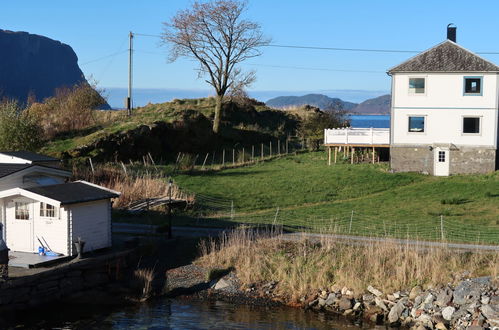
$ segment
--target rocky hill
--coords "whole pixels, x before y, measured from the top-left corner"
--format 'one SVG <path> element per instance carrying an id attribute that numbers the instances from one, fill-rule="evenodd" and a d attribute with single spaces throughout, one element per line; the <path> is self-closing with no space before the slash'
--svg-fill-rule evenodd
<path id="1" fill-rule="evenodd" d="M 325 95 L 321 94 L 309 94 L 302 96 L 282 96 L 270 99 L 266 103 L 266 105 L 273 108 L 282 109 L 294 107 L 299 107 L 305 105 L 309 105 L 317 107 L 323 110 L 344 110 L 350 112 L 351 109 L 355 108 L 358 105 L 355 103 L 344 101 L 338 98 L 331 98 Z"/>
<path id="2" fill-rule="evenodd" d="M 68 45 L 46 37 L 25 32 L 16 32 L 0 29 L 0 98 L 18 99 L 22 104 L 26 102 L 29 96 L 34 97 L 38 102 L 48 97 L 53 96 L 57 88 L 71 86 L 87 81 L 77 63 L 78 59 L 72 48 Z M 102 108 L 110 108 L 106 103 Z"/>
<path id="3" fill-rule="evenodd" d="M 386 94 L 388 95 L 383 95 L 375 98 L 369 99 L 359 104 L 351 110 L 352 113 L 363 114 L 390 114 L 391 100 L 391 94 Z"/>

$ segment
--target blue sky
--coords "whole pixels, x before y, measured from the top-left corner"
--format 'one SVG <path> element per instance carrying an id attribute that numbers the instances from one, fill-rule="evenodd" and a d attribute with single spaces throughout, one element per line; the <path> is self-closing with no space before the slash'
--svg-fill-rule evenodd
<path id="1" fill-rule="evenodd" d="M 403 1 L 267 0 L 250 0 L 247 17 L 260 23 L 265 34 L 273 39 L 274 44 L 351 48 L 424 50 L 444 40 L 446 24 L 453 22 L 458 26 L 457 41 L 463 46 L 474 51 L 499 51 L 499 21 L 496 17 L 499 9 L 499 1 L 425 1 L 420 3 Z M 161 34 L 162 23 L 170 18 L 179 10 L 191 6 L 192 0 L 167 0 L 119 1 L 109 0 L 63 1 L 62 0 L 3 1 L 0 13 L 0 28 L 44 35 L 71 45 L 78 56 L 81 68 L 87 77 L 92 76 L 101 87 L 127 87 L 127 52 L 99 60 L 95 60 L 127 49 L 127 35 L 129 31 L 148 34 Z M 250 90 L 256 91 L 312 91 L 349 90 L 389 91 L 390 79 L 384 71 L 401 62 L 413 54 L 371 53 L 276 48 L 266 47 L 262 57 L 249 60 L 243 67 L 257 70 L 257 80 Z M 135 41 L 135 55 L 134 86 L 138 88 L 210 89 L 202 79 L 197 79 L 196 66 L 192 61 L 180 60 L 174 63 L 166 63 L 166 48 L 160 47 L 157 38 L 136 36 Z M 483 55 L 498 64 L 499 55 Z M 376 72 L 342 72 L 334 70 L 369 71 Z"/>

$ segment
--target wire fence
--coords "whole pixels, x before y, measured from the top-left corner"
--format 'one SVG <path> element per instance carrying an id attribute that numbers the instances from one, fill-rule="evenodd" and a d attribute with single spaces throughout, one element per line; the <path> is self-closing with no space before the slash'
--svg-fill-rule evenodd
<path id="1" fill-rule="evenodd" d="M 314 217 L 300 218 L 286 210 L 278 207 L 274 210 L 257 212 L 249 214 L 238 214 L 235 209 L 233 203 L 229 201 L 217 201 L 219 208 L 216 213 L 198 219 L 197 224 L 211 226 L 222 221 L 226 224 L 231 225 L 242 224 L 256 226 L 281 226 L 283 230 L 302 232 L 323 233 L 341 235 L 396 238 L 419 240 L 454 242 L 464 242 L 469 243 L 499 245 L 499 226 L 481 225 L 474 223 L 465 223 L 442 215 L 423 218 L 407 218 L 385 220 L 381 217 L 362 214 L 352 211 L 327 217 Z"/>

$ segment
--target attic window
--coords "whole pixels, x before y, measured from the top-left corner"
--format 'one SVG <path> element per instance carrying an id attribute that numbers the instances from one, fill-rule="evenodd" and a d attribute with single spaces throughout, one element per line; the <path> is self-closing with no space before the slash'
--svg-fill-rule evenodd
<path id="1" fill-rule="evenodd" d="M 409 78 L 409 93 L 412 94 L 424 94 L 425 92 L 425 78 Z"/>
<path id="2" fill-rule="evenodd" d="M 464 95 L 482 95 L 482 77 L 464 77 Z"/>

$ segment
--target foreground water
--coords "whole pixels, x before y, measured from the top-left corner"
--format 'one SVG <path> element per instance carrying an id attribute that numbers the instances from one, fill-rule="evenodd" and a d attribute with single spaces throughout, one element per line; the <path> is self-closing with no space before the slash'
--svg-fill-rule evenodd
<path id="1" fill-rule="evenodd" d="M 183 329 L 355 329 L 360 327 L 352 324 L 342 318 L 333 315 L 285 307 L 262 307 L 231 304 L 219 301 L 191 301 L 159 299 L 145 304 L 106 311 L 106 308 L 86 305 L 66 306 L 55 306 L 47 310 L 41 310 L 37 313 L 25 314 L 9 328 L 22 329 Z"/>

